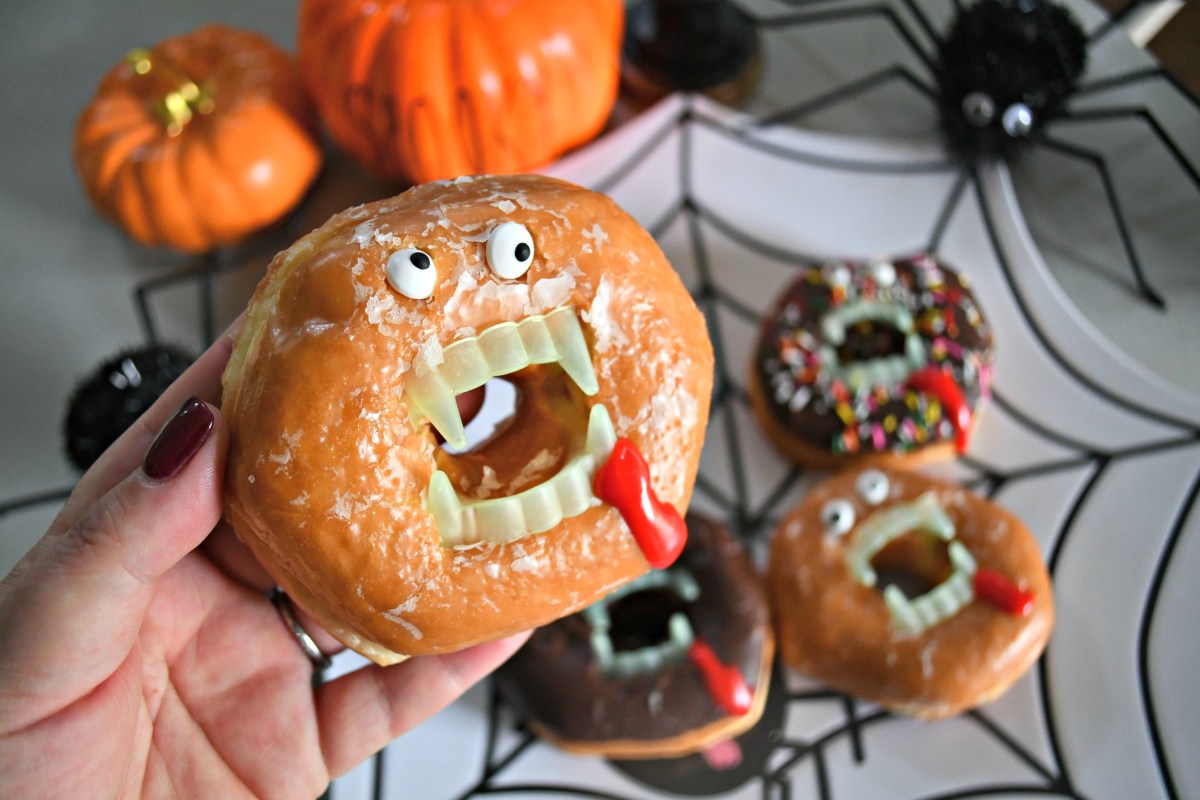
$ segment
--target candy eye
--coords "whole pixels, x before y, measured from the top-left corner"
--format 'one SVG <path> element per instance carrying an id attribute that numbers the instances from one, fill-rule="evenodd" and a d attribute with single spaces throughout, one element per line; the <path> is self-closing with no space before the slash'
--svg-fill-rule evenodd
<path id="1" fill-rule="evenodd" d="M 490 233 L 486 247 L 486 258 L 491 269 L 500 277 L 506 279 L 514 279 L 523 276 L 532 263 L 534 252 L 533 237 L 525 226 L 515 222 L 505 222 L 498 226 Z"/>
<path id="2" fill-rule="evenodd" d="M 423 251 L 415 248 L 406 248 L 390 254 L 386 266 L 387 281 L 396 291 L 409 298 L 417 300 L 426 299 L 432 295 L 436 282 L 436 271 L 431 257 Z"/>
<path id="3" fill-rule="evenodd" d="M 890 488 L 888 478 L 880 471 L 872 469 L 865 471 L 859 475 L 856 481 L 856 486 L 858 493 L 863 500 L 872 505 L 879 505 L 887 498 Z"/>
<path id="4" fill-rule="evenodd" d="M 827 502 L 822 508 L 820 514 L 821 522 L 827 534 L 840 536 L 848 532 L 855 525 L 855 511 L 853 505 L 845 500 L 838 499 Z"/>

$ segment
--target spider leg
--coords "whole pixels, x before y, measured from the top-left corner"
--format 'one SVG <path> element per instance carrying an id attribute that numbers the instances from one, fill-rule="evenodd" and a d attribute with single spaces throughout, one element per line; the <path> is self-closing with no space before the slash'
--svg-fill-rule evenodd
<path id="1" fill-rule="evenodd" d="M 1138 118 L 1148 125 L 1160 142 L 1170 153 L 1180 168 L 1191 180 L 1198 190 L 1200 190 L 1200 175 L 1156 118 L 1145 107 L 1115 107 L 1111 108 L 1097 108 L 1069 111 L 1066 115 L 1047 122 L 1047 127 L 1082 121 L 1109 120 L 1131 118 Z"/>
<path id="2" fill-rule="evenodd" d="M 899 0 L 914 18 L 925 33 L 933 42 L 940 42 L 940 36 L 933 26 L 928 17 L 915 0 Z M 783 3 L 794 8 L 829 4 L 834 0 L 778 0 Z M 957 11 L 962 9 L 961 0 L 950 0 Z"/>
<path id="3" fill-rule="evenodd" d="M 965 168 L 960 171 L 953 184 L 939 213 L 925 249 L 931 254 L 937 251 L 950 219 L 957 208 L 971 177 L 971 171 Z"/>
<path id="4" fill-rule="evenodd" d="M 935 66 L 934 59 L 918 41 L 893 8 L 885 4 L 872 4 L 845 8 L 834 8 L 815 10 L 769 17 L 748 13 L 752 22 L 761 29 L 778 29 L 859 19 L 867 17 L 880 17 L 894 29 L 911 52 L 932 72 Z M 921 26 L 932 35 L 932 29 L 927 19 L 919 12 L 915 12 Z M 905 5 L 912 10 L 911 0 L 905 0 Z"/>
<path id="5" fill-rule="evenodd" d="M 1144 274 L 1141 263 L 1134 246 L 1127 222 L 1106 162 L 1103 156 L 1093 151 L 1043 135 L 1037 138 L 1041 144 L 1065 155 L 1089 162 L 1095 167 L 1101 179 L 1125 250 L 1132 269 L 1137 290 L 1148 302 L 1160 309 L 1165 309 L 1165 303 L 1162 297 L 1151 287 Z"/>
<path id="6" fill-rule="evenodd" d="M 1111 15 L 1091 32 L 1086 35 L 1089 46 L 1094 44 L 1121 26 L 1130 15 L 1151 0 L 1133 0 Z"/>
<path id="7" fill-rule="evenodd" d="M 1076 97 L 1121 87 L 1145 80 L 1159 79 L 1167 81 L 1182 97 L 1200 109 L 1200 97 L 1195 96 L 1176 78 L 1170 73 L 1159 67 L 1148 67 L 1096 80 L 1090 83 L 1080 86 L 1075 92 Z"/>
<path id="8" fill-rule="evenodd" d="M 1115 88 L 1142 80 L 1167 75 L 1162 70 L 1156 67 L 1148 67 L 1130 71 L 1119 75 L 1103 78 L 1078 86 L 1074 93 L 1076 97 L 1082 96 Z"/>
<path id="9" fill-rule="evenodd" d="M 777 124 L 781 122 L 797 120 L 830 106 L 843 102 L 892 80 L 901 80 L 933 101 L 935 94 L 934 89 L 925 83 L 907 68 L 899 65 L 892 65 L 869 74 L 848 84 L 767 116 L 760 120 L 760 124 L 767 125 Z"/>
<path id="10" fill-rule="evenodd" d="M 918 24 L 929 38 L 934 42 L 940 44 L 941 38 L 939 34 L 934 28 L 928 17 L 919 7 L 914 0 L 900 0 L 909 11 L 912 16 L 916 19 Z M 957 0 L 955 0 L 955 4 L 957 7 Z"/>

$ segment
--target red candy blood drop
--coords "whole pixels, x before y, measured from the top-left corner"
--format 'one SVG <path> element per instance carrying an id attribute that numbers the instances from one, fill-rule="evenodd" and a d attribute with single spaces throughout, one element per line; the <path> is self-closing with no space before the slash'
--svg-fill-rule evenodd
<path id="1" fill-rule="evenodd" d="M 702 675 L 707 689 L 714 702 L 728 714 L 740 716 L 749 712 L 753 699 L 753 692 L 736 666 L 723 664 L 707 642 L 697 639 L 692 644 L 688 652 L 689 659 Z"/>
<path id="2" fill-rule="evenodd" d="M 950 373 L 935 366 L 929 365 L 911 374 L 906 381 L 906 386 L 913 391 L 924 394 L 931 394 L 938 399 L 955 430 L 956 446 L 959 453 L 965 453 L 968 447 L 972 413 L 966 401 L 961 388 Z"/>
<path id="3" fill-rule="evenodd" d="M 687 532 L 683 519 L 673 507 L 658 500 L 651 486 L 648 464 L 632 442 L 623 438 L 617 441 L 607 462 L 597 471 L 594 482 L 594 490 L 597 497 L 615 507 L 622 516 L 646 559 L 654 569 L 663 569 L 674 563 L 686 544 Z"/>
<path id="4" fill-rule="evenodd" d="M 1006 613 L 1017 616 L 1026 616 L 1033 611 L 1033 593 L 1017 585 L 1000 573 L 990 570 L 978 569 L 973 576 L 973 587 L 976 595 L 990 603 Z"/>

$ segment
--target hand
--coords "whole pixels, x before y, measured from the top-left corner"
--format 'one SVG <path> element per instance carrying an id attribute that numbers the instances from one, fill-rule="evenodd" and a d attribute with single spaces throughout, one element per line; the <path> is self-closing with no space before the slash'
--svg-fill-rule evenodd
<path id="1" fill-rule="evenodd" d="M 83 476 L 47 534 L 0 584 L 0 786 L 0 797 L 316 797 L 331 780 L 444 706 L 509 656 L 524 639 L 520 636 L 444 656 L 419 657 L 387 669 L 371 665 L 313 689 L 311 663 L 264 593 L 275 584 L 219 517 L 227 429 L 214 405 L 232 343 L 224 336 Z M 327 654 L 340 649 L 336 641 L 302 613 L 299 620 Z"/>

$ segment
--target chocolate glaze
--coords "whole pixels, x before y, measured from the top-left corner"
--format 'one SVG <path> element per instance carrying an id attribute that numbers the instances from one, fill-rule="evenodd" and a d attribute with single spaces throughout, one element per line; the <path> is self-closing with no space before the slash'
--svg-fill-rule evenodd
<path id="1" fill-rule="evenodd" d="M 755 372 L 771 414 L 779 424 L 813 446 L 834 452 L 909 451 L 920 445 L 954 438 L 953 426 L 943 413 L 931 419 L 929 397 L 905 389 L 902 382 L 879 392 L 866 391 L 856 394 L 843 383 L 831 385 L 803 362 L 810 353 L 827 342 L 821 324 L 827 312 L 843 304 L 847 298 L 877 298 L 906 307 L 916 322 L 914 333 L 923 340 L 929 363 L 950 371 L 962 389 L 967 405 L 973 409 L 986 390 L 992 361 L 992 334 L 963 278 L 930 255 L 919 255 L 889 262 L 894 269 L 895 281 L 890 287 L 877 287 L 869 264 L 846 263 L 803 270 L 779 298 L 771 312 L 763 318 L 756 353 Z M 895 341 L 864 342 L 857 353 L 850 342 L 836 349 L 840 358 L 895 354 Z M 849 280 L 846 290 L 836 289 L 829 281 L 830 271 L 840 266 Z M 796 392 L 806 387 L 812 397 L 802 404 L 793 401 Z M 938 339 L 949 341 L 951 353 L 934 346 Z M 790 344 L 792 364 L 784 355 Z M 906 419 L 914 421 L 908 427 L 901 423 Z"/>
<path id="2" fill-rule="evenodd" d="M 621 679 L 603 676 L 595 663 L 590 642 L 591 625 L 578 613 L 536 631 L 526 645 L 497 673 L 498 686 L 505 699 L 521 714 L 563 742 L 599 744 L 609 741 L 652 741 L 672 738 L 728 718 L 710 697 L 699 672 L 686 658 L 667 665 L 660 672 Z M 736 664 L 756 692 L 768 634 L 769 614 L 762 582 L 729 530 L 708 519 L 690 513 L 686 518 L 689 540 L 677 564 L 688 570 L 700 588 L 699 597 L 685 609 L 696 637 L 707 641 L 725 664 Z"/>

